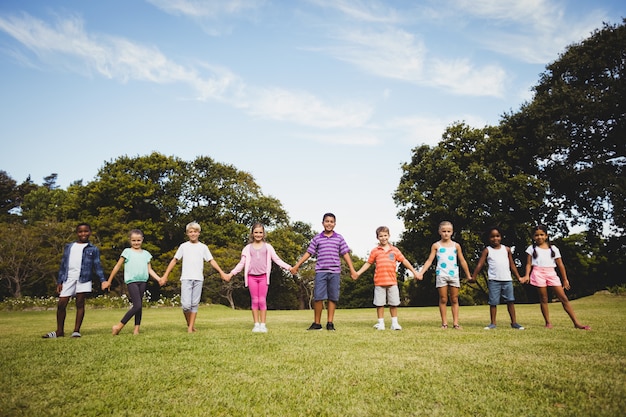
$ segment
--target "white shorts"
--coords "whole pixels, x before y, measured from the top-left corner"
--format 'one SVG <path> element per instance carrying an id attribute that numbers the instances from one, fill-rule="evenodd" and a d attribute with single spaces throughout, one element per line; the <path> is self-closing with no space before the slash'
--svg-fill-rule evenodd
<path id="1" fill-rule="evenodd" d="M 391 286 L 375 286 L 374 293 L 374 297 L 373 304 L 378 307 L 383 307 L 387 305 L 395 307 L 400 305 L 400 301 L 399 290 L 398 285 L 393 285 Z"/>
<path id="2" fill-rule="evenodd" d="M 92 282 L 90 281 L 82 283 L 77 280 L 69 280 L 62 283 L 62 289 L 58 297 L 69 297 L 74 296 L 78 293 L 92 293 Z"/>

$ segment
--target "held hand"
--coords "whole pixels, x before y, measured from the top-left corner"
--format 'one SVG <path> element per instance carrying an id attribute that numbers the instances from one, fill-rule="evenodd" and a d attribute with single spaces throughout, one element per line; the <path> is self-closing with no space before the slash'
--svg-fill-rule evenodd
<path id="1" fill-rule="evenodd" d="M 528 276 L 522 276 L 524 277 L 520 277 L 520 283 L 525 284 L 525 283 L 529 283 L 530 279 Z"/>
<path id="2" fill-rule="evenodd" d="M 107 281 L 105 281 L 101 283 L 101 288 L 103 291 L 109 288 L 110 288 L 110 283 Z"/>
<path id="3" fill-rule="evenodd" d="M 360 276 L 361 275 L 357 272 L 353 272 L 353 274 L 351 271 L 351 277 L 353 280 L 357 280 Z"/>
<path id="4" fill-rule="evenodd" d="M 298 271 L 299 268 L 298 268 L 294 266 L 290 269 L 290 273 L 293 275 L 297 275 Z"/>
<path id="5" fill-rule="evenodd" d="M 416 275 L 415 276 L 416 279 L 419 280 L 423 280 L 423 273 L 418 271 Z"/>
<path id="6" fill-rule="evenodd" d="M 56 291 L 59 295 L 62 292 L 63 284 L 57 284 Z"/>
<path id="7" fill-rule="evenodd" d="M 569 283 L 568 279 L 563 279 L 563 288 L 567 290 L 569 290 L 571 287 Z"/>

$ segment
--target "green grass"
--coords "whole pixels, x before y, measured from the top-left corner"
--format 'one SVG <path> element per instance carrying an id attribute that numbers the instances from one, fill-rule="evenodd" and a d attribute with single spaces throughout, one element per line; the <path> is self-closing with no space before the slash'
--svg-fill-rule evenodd
<path id="1" fill-rule="evenodd" d="M 203 306 L 198 314 L 197 333 L 187 335 L 182 314 L 179 308 L 145 308 L 141 335 L 132 336 L 132 321 L 117 338 L 110 335 L 110 327 L 122 317 L 125 309 L 88 309 L 80 339 L 43 340 L 40 335 L 54 329 L 55 311 L 0 311 L 1 350 L 0 375 L 0 416 L 450 416 L 620 416 L 626 408 L 626 297 L 599 294 L 572 302 L 580 320 L 594 328 L 590 332 L 575 330 L 558 302 L 550 305 L 553 330 L 544 329 L 538 305 L 517 305 L 518 319 L 528 330 L 510 330 L 505 306 L 498 309 L 499 327 L 496 331 L 483 331 L 489 315 L 487 306 L 461 307 L 461 331 L 439 329 L 439 316 L 437 308 L 402 308 L 399 314 L 404 331 L 374 331 L 375 309 L 337 310 L 336 319 L 337 332 L 305 332 L 312 319 L 312 311 L 268 311 L 268 334 L 252 334 L 250 311 L 234 311 L 222 306 Z M 68 311 L 67 331 L 71 330 L 75 311 Z"/>

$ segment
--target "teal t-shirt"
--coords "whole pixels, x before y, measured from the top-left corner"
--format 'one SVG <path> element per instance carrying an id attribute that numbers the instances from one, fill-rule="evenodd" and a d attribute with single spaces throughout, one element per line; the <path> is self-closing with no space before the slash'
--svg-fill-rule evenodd
<path id="1" fill-rule="evenodd" d="M 130 248 L 125 248 L 121 255 L 125 259 L 124 264 L 124 280 L 126 284 L 134 282 L 145 282 L 149 280 L 148 267 L 148 263 L 152 260 L 152 256 L 147 250 L 136 251 Z"/>

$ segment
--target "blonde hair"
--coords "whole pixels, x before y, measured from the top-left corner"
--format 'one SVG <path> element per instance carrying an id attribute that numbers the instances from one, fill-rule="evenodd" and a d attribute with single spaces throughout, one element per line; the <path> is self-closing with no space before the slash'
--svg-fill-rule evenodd
<path id="1" fill-rule="evenodd" d="M 187 232 L 191 229 L 196 230 L 199 232 L 201 231 L 201 227 L 200 224 L 194 221 L 189 223 L 186 226 L 186 232 Z"/>
<path id="2" fill-rule="evenodd" d="M 453 228 L 453 224 L 449 221 L 444 221 L 440 222 L 440 223 L 438 227 L 439 232 L 443 226 L 449 226 Z"/>

